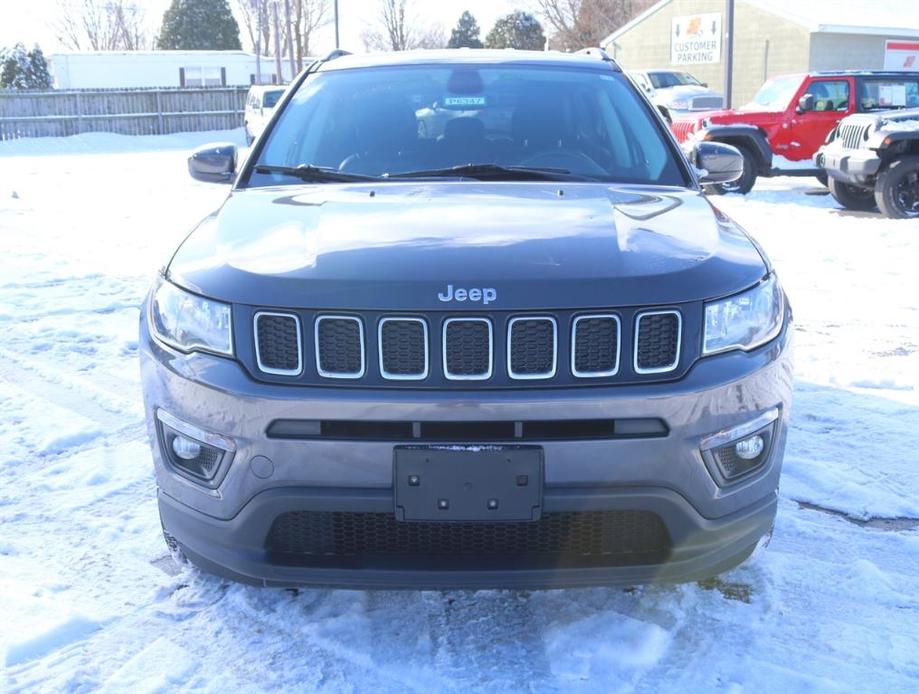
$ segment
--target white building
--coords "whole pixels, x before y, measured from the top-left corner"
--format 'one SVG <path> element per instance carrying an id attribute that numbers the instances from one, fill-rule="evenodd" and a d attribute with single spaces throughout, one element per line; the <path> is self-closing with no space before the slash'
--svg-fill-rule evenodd
<path id="1" fill-rule="evenodd" d="M 248 85 L 258 82 L 257 75 L 260 71 L 262 83 L 286 83 L 292 79 L 289 61 L 282 59 L 282 76 L 278 79 L 275 58 L 262 56 L 259 66 L 256 54 L 239 51 L 194 51 L 165 50 L 161 51 L 95 51 L 63 52 L 49 55 L 54 88 L 63 89 L 227 86 Z"/>

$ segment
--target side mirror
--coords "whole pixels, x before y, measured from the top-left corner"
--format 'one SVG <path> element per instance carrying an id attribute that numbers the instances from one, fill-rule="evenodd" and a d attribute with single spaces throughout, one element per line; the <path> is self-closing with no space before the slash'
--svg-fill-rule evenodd
<path id="1" fill-rule="evenodd" d="M 665 106 L 661 104 L 657 104 L 657 107 L 665 121 L 669 124 L 668 125 L 672 124 L 672 117 L 669 109 Z"/>
<path id="2" fill-rule="evenodd" d="M 236 175 L 237 157 L 237 147 L 231 143 L 218 143 L 203 146 L 196 149 L 188 159 L 188 167 L 190 175 L 195 179 L 203 182 L 226 183 L 232 183 Z"/>
<path id="3" fill-rule="evenodd" d="M 744 161 L 743 156 L 738 149 L 725 143 L 701 141 L 695 144 L 691 153 L 691 160 L 697 169 L 702 170 L 700 181 L 705 184 L 728 183 L 738 179 L 743 175 Z"/>
<path id="4" fill-rule="evenodd" d="M 814 110 L 815 106 L 815 99 L 813 95 L 810 94 L 806 94 L 799 98 L 797 109 L 796 109 L 798 113 L 802 113 Z"/>

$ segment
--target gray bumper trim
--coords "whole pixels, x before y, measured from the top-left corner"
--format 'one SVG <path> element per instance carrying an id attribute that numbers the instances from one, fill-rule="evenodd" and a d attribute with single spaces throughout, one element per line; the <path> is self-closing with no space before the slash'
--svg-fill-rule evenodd
<path id="1" fill-rule="evenodd" d="M 826 172 L 829 176 L 842 182 L 859 185 L 864 185 L 869 177 L 875 176 L 879 171 L 882 161 L 873 150 L 851 150 L 846 154 L 837 154 L 837 150 L 829 149 L 818 155 Z"/>
<path id="2" fill-rule="evenodd" d="M 737 565 L 747 557 L 761 537 L 771 531 L 778 503 L 774 493 L 736 512 L 717 519 L 705 519 L 681 496 L 668 488 L 636 487 L 599 490 L 552 488 L 545 489 L 544 508 L 545 512 L 636 509 L 654 511 L 664 520 L 673 540 L 673 553 L 666 564 L 591 568 L 559 568 L 531 570 L 439 571 L 314 568 L 271 564 L 262 546 L 273 521 L 280 513 L 294 510 L 392 512 L 394 506 L 390 489 L 363 489 L 289 488 L 270 489 L 255 496 L 233 519 L 221 520 L 200 513 L 159 491 L 159 506 L 165 529 L 176 538 L 187 556 L 203 569 L 239 581 L 257 585 L 321 585 L 348 588 L 541 588 L 690 581 L 708 577 Z"/>

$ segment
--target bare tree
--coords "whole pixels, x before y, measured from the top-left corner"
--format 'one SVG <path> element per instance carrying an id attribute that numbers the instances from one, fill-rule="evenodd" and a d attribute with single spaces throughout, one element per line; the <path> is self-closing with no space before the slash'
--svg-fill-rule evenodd
<path id="1" fill-rule="evenodd" d="M 271 42 L 272 34 L 269 7 L 272 0 L 236 0 L 236 5 L 242 18 L 243 26 L 248 36 L 253 51 L 260 52 L 265 55 L 271 55 Z"/>
<path id="2" fill-rule="evenodd" d="M 290 0 L 290 32 L 286 21 L 282 22 L 280 28 L 280 43 L 282 53 L 289 54 L 292 45 L 296 58 L 297 68 L 302 69 L 305 59 L 312 55 L 312 39 L 316 32 L 330 21 L 330 0 Z M 277 0 L 236 0 L 243 26 L 253 50 L 259 50 L 265 55 L 274 55 L 276 40 L 270 13 Z"/>
<path id="3" fill-rule="evenodd" d="M 362 39 L 367 50 L 384 51 L 399 51 L 417 48 L 426 48 L 443 47 L 446 43 L 446 36 L 442 27 L 438 25 L 422 27 L 411 11 L 409 0 L 378 0 L 379 13 L 375 24 L 367 27 L 362 34 Z"/>
<path id="4" fill-rule="evenodd" d="M 554 31 L 550 39 L 551 47 L 569 51 L 597 45 L 613 31 L 653 4 L 654 0 L 537 0 L 540 12 Z"/>
<path id="5" fill-rule="evenodd" d="M 75 50 L 141 50 L 150 46 L 150 37 L 144 25 L 144 13 L 139 3 L 134 0 L 58 0 L 58 17 L 51 27 L 56 31 L 58 40 L 66 47 Z"/>
<path id="6" fill-rule="evenodd" d="M 297 59 L 298 69 L 302 69 L 306 58 L 310 56 L 312 51 L 311 41 L 314 34 L 317 30 L 329 23 L 331 19 L 329 15 L 330 4 L 328 0 L 293 0 L 293 25 L 294 41 Z"/>

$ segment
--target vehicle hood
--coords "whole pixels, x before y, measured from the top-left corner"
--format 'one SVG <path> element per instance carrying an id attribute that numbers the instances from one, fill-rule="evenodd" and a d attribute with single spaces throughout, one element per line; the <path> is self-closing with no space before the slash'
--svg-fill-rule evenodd
<path id="1" fill-rule="evenodd" d="M 677 99 L 690 98 L 698 96 L 719 96 L 719 93 L 710 88 L 699 85 L 679 85 L 671 87 L 655 89 L 655 96 L 667 99 Z"/>
<path id="2" fill-rule="evenodd" d="M 781 111 L 740 110 L 725 109 L 707 111 L 703 114 L 694 114 L 674 117 L 674 120 L 686 120 L 699 121 L 703 119 L 718 125 L 742 124 L 759 125 L 773 123 L 781 119 L 783 115 Z"/>
<path id="3" fill-rule="evenodd" d="M 437 296 L 448 288 L 494 289 L 496 298 L 487 309 L 578 308 L 678 303 L 727 295 L 756 283 L 767 270 L 763 258 L 744 232 L 713 208 L 701 193 L 678 188 L 615 187 L 599 184 L 456 182 L 422 182 L 371 184 L 330 184 L 241 189 L 232 193 L 219 211 L 204 220 L 179 248 L 167 269 L 170 279 L 192 291 L 221 300 L 261 306 L 374 310 L 482 309 L 482 302 L 444 303 Z"/>

